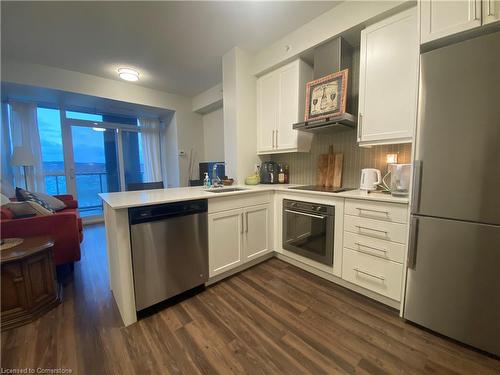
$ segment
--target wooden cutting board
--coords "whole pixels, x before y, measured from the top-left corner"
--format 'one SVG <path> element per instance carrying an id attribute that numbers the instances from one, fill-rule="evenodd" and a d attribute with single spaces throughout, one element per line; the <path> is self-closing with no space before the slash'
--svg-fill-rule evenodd
<path id="1" fill-rule="evenodd" d="M 316 184 L 320 186 L 325 186 L 327 178 L 329 159 L 329 154 L 321 154 L 318 159 L 317 174 L 317 179 Z"/>
<path id="2" fill-rule="evenodd" d="M 336 153 L 335 156 L 334 162 L 335 168 L 334 166 L 333 187 L 335 188 L 339 188 L 342 186 L 342 182 L 343 162 L 343 153 Z"/>
<path id="3" fill-rule="evenodd" d="M 335 168 L 335 154 L 332 153 L 328 155 L 328 163 L 327 176 L 326 181 L 324 186 L 327 187 L 332 187 L 334 182 Z"/>
<path id="4" fill-rule="evenodd" d="M 316 183 L 318 186 L 340 188 L 342 185 L 343 161 L 343 153 L 333 153 L 333 146 L 329 146 L 329 151 L 327 154 L 323 154 L 319 155 L 317 169 L 317 176 Z"/>

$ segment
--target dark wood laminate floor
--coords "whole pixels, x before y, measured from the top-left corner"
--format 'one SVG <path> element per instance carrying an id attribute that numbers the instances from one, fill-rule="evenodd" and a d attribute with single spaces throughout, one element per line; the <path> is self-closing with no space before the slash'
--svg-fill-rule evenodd
<path id="1" fill-rule="evenodd" d="M 86 227 L 82 261 L 76 264 L 73 277 L 65 287 L 64 303 L 32 324 L 2 333 L 1 361 L 4 368 L 49 368 L 66 367 L 78 374 L 146 374 L 181 373 L 185 374 L 214 373 L 285 374 L 360 373 L 444 373 L 487 374 L 500 373 L 500 361 L 471 350 L 402 321 L 395 311 L 275 259 L 266 262 L 211 287 L 202 293 L 150 316 L 127 328 L 123 327 L 109 289 L 106 265 L 104 229 L 102 225 Z"/>

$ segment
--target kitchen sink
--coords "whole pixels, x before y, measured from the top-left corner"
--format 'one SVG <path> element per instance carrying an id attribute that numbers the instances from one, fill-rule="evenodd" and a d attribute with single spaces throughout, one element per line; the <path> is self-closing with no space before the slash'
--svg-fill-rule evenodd
<path id="1" fill-rule="evenodd" d="M 248 189 L 240 188 L 212 188 L 214 189 L 206 190 L 205 191 L 213 193 L 221 193 L 230 192 L 243 191 Z"/>

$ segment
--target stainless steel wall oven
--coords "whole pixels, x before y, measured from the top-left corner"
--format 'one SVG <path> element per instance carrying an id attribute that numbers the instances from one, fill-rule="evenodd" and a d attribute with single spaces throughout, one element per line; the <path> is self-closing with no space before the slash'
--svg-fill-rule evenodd
<path id="1" fill-rule="evenodd" d="M 334 237 L 335 217 L 335 207 L 321 204 L 283 199 L 283 248 L 287 250 L 326 265 L 333 266 Z"/>

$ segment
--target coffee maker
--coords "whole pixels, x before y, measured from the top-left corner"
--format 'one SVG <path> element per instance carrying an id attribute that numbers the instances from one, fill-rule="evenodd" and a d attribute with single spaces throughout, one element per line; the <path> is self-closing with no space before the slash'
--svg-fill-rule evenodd
<path id="1" fill-rule="evenodd" d="M 278 174 L 279 170 L 278 165 L 276 162 L 270 161 L 266 161 L 262 163 L 260 170 L 260 183 L 265 184 L 277 184 L 278 182 Z"/>

